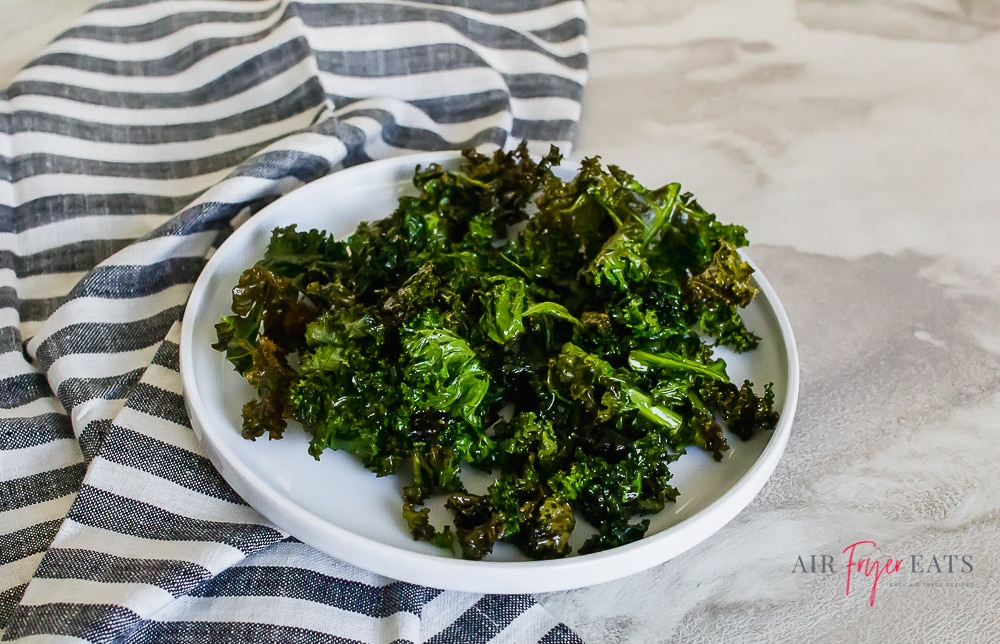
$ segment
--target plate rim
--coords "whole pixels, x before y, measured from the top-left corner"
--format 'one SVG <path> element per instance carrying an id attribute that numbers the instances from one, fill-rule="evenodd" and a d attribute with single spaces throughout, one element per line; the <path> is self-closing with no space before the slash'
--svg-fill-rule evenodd
<path id="1" fill-rule="evenodd" d="M 461 154 L 455 151 L 403 155 L 374 161 L 339 170 L 301 186 L 268 205 L 246 220 L 218 247 L 202 269 L 189 296 L 182 319 L 179 355 L 184 401 L 192 427 L 209 460 L 228 484 L 253 508 L 275 526 L 332 557 L 389 578 L 441 589 L 485 593 L 537 593 L 579 588 L 622 578 L 668 561 L 712 536 L 747 507 L 773 474 L 789 440 L 798 400 L 800 371 L 797 347 L 789 318 L 770 282 L 749 257 L 744 256 L 754 269 L 754 279 L 779 329 L 787 376 L 784 399 L 778 422 L 762 451 L 747 471 L 717 498 L 691 516 L 639 541 L 604 551 L 559 559 L 535 561 L 473 561 L 414 551 L 367 538 L 317 516 L 266 483 L 202 427 L 201 420 L 206 403 L 198 391 L 191 354 L 194 350 L 194 320 L 204 300 L 212 274 L 223 258 L 225 247 L 257 232 L 251 221 L 288 205 L 282 201 L 295 194 L 302 198 L 324 189 L 326 183 L 348 180 L 388 169 L 411 173 L 418 164 L 456 160 Z M 318 531 L 334 535 L 335 539 L 318 539 Z M 577 159 L 567 159 L 561 167 L 572 167 Z"/>

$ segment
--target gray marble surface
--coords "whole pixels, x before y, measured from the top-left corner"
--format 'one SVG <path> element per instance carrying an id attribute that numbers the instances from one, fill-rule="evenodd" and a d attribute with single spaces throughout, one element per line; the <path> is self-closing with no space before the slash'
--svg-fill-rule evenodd
<path id="1" fill-rule="evenodd" d="M 741 222 L 751 230 L 751 255 L 779 293 L 795 329 L 801 361 L 802 388 L 792 438 L 775 474 L 750 506 L 714 536 L 668 563 L 616 582 L 538 597 L 546 607 L 590 642 L 1000 642 L 998 562 L 1000 527 L 1000 251 L 1000 0 L 595 0 L 591 1 L 591 68 L 577 155 L 598 154 L 652 184 L 679 180 L 723 220 Z M 0 79 L 2 83 L 90 3 L 82 0 L 38 3 L 0 0 Z M 856 572 L 847 595 L 845 548 L 866 539 L 878 545 L 858 547 L 856 555 L 904 561 L 899 572 L 881 577 L 873 606 L 869 604 L 872 578 Z M 833 572 L 803 572 L 812 555 L 830 555 Z"/>
<path id="2" fill-rule="evenodd" d="M 621 581 L 541 597 L 543 603 L 589 641 L 991 642 L 1000 640 L 998 575 L 1000 491 L 995 469 L 1000 453 L 1000 179 L 1000 33 L 994 4 L 939 1 L 844 2 L 829 0 L 680 2 L 612 0 L 591 3 L 592 75 L 587 89 L 579 154 L 599 153 L 651 181 L 679 180 L 720 216 L 749 226 L 752 256 L 780 294 L 796 332 L 803 381 L 792 438 L 773 478 L 744 512 L 709 540 L 663 565 Z M 857 555 L 905 560 L 899 573 L 881 577 L 874 605 L 869 605 L 872 579 L 855 574 L 850 596 L 846 594 L 846 547 L 865 539 L 878 546 L 858 546 Z M 834 573 L 802 573 L 814 554 L 832 556 Z M 969 568 L 950 555 L 968 555 Z"/>

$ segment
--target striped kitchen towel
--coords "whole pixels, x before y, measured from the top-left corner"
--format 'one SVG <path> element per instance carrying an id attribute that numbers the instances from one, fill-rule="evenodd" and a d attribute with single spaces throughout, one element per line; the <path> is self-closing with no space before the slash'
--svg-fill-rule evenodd
<path id="1" fill-rule="evenodd" d="M 178 337 L 185 301 L 208 255 L 244 218 L 295 187 L 343 167 L 413 151 L 481 146 L 512 147 L 525 138 L 540 149 L 553 142 L 568 152 L 575 136 L 587 66 L 585 13 L 582 0 L 306 0 L 114 0 L 95 7 L 51 44 L 0 93 L 0 622 L 4 640 L 42 641 L 519 642 L 577 642 L 578 638 L 530 597 L 443 592 L 381 577 L 320 554 L 271 525 L 236 496 L 209 463 L 188 424 L 178 370 Z"/>

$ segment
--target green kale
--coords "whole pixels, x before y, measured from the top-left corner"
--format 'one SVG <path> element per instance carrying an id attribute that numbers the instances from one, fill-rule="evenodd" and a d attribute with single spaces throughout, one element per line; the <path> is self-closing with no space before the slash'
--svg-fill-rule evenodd
<path id="1" fill-rule="evenodd" d="M 525 314 L 526 291 L 524 282 L 521 278 L 502 276 L 489 277 L 486 281 L 486 286 L 480 297 L 484 311 L 480 321 L 484 334 L 498 344 L 503 345 L 513 341 L 524 332 L 523 318 Z"/>
<path id="2" fill-rule="evenodd" d="M 686 286 L 684 297 L 696 313 L 699 328 L 708 335 L 717 338 L 718 343 L 743 351 L 755 348 L 760 339 L 747 329 L 738 311 L 749 304 L 759 291 L 750 279 L 753 270 L 747 262 L 741 258 L 732 244 L 723 240 L 719 244 L 710 261 L 703 271 L 691 277 Z"/>
<path id="3" fill-rule="evenodd" d="M 733 384 L 712 347 L 751 350 L 759 341 L 739 315 L 757 294 L 750 266 L 737 251 L 747 243 L 744 228 L 721 223 L 674 183 L 650 190 L 617 166 L 604 166 L 598 157 L 584 159 L 576 176 L 564 181 L 553 170 L 562 160 L 557 148 L 536 159 L 522 146 L 488 155 L 467 149 L 457 169 L 434 164 L 414 170 L 415 194 L 404 196 L 386 219 L 362 223 L 347 240 L 290 226 L 274 230 L 264 258 L 244 272 L 233 292 L 233 313 L 219 321 L 215 345 L 254 388 L 257 396 L 243 407 L 243 435 L 279 438 L 291 419 L 310 435 L 310 453 L 317 459 L 328 449 L 347 450 L 378 476 L 403 474 L 402 514 L 413 536 L 475 560 L 489 555 L 498 541 L 513 544 L 531 558 L 566 557 L 579 517 L 596 528 L 579 552 L 592 552 L 636 541 L 647 532 L 650 516 L 677 498 L 669 466 L 689 449 L 704 449 L 720 460 L 730 434 L 743 440 L 778 423 L 770 384 L 758 395 L 751 383 Z M 466 466 L 492 473 L 493 482 L 481 495 L 468 492 L 461 473 Z M 426 504 L 442 496 L 453 524 L 434 527 Z"/>
<path id="4" fill-rule="evenodd" d="M 443 328 L 404 329 L 400 339 L 404 356 L 401 385 L 403 389 L 405 402 L 414 409 L 439 411 L 446 415 L 462 419 L 471 427 L 481 427 L 482 416 L 476 412 L 489 387 L 490 381 L 489 375 L 480 364 L 475 353 L 464 339 Z"/>

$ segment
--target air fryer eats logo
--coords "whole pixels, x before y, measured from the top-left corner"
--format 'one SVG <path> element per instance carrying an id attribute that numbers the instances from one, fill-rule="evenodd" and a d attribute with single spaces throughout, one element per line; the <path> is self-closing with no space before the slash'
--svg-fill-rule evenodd
<path id="1" fill-rule="evenodd" d="M 828 554 L 799 555 L 793 567 L 792 573 L 836 574 L 846 570 L 845 595 L 850 596 L 852 591 L 868 592 L 868 604 L 874 606 L 877 590 L 887 584 L 891 587 L 970 587 L 974 585 L 966 576 L 973 572 L 973 556 L 969 554 L 916 553 L 900 558 L 887 557 L 883 559 L 877 556 L 877 545 L 875 541 L 863 540 L 852 543 L 844 548 L 839 557 Z"/>

